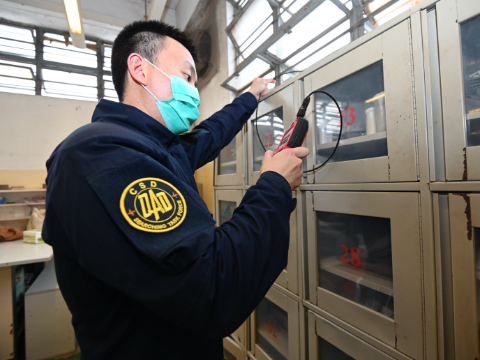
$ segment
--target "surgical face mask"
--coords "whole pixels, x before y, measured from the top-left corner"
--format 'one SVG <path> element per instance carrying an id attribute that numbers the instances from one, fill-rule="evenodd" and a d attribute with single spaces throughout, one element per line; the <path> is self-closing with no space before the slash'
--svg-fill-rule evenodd
<path id="1" fill-rule="evenodd" d="M 176 76 L 170 76 L 157 67 L 145 58 L 145 61 L 170 79 L 172 93 L 173 95 L 172 99 L 159 101 L 154 94 L 142 84 L 143 87 L 155 98 L 157 106 L 169 130 L 176 134 L 180 134 L 188 131 L 191 126 L 199 117 L 199 110 L 200 100 L 198 90 L 184 79 Z"/>

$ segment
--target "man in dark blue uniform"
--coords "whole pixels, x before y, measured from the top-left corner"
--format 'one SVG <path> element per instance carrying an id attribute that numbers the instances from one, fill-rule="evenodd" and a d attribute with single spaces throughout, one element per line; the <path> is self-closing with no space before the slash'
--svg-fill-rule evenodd
<path id="1" fill-rule="evenodd" d="M 286 150 L 274 156 L 272 151 L 266 153 L 258 183 L 250 188 L 230 221 L 217 228 L 197 190 L 193 174 L 196 169 L 213 160 L 241 129 L 255 109 L 258 99 L 272 80 L 256 79 L 250 90 L 189 132 L 182 135 L 198 117 L 199 96 L 196 89 L 195 48 L 183 33 L 161 22 L 135 22 L 121 31 L 114 44 L 112 55 L 112 76 L 121 103 L 101 100 L 93 114 L 92 123 L 77 130 L 58 146 L 47 163 L 47 208 L 43 238 L 53 246 L 58 283 L 73 317 L 73 326 L 85 360 L 126 359 L 223 359 L 221 339 L 231 333 L 249 316 L 286 265 L 289 242 L 289 217 L 295 206 L 291 191 L 300 184 L 302 158 L 309 154 L 306 148 Z"/>

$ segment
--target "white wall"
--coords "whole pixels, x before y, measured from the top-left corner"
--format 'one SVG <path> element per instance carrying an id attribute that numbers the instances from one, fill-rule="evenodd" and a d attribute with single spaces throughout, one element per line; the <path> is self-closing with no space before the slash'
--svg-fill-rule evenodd
<path id="1" fill-rule="evenodd" d="M 225 0 L 217 0 L 216 9 L 216 18 L 211 20 L 216 22 L 218 31 L 219 49 L 219 70 L 209 82 L 209 83 L 202 88 L 200 92 L 201 104 L 199 109 L 200 113 L 199 120 L 195 123 L 197 124 L 209 117 L 214 113 L 233 100 L 231 92 L 220 86 L 228 76 L 229 59 L 228 58 L 228 42 L 225 30 L 227 22 L 227 4 Z M 196 181 L 202 188 L 203 192 L 202 196 L 208 207 L 211 213 L 213 213 L 214 192 L 213 191 L 213 179 L 214 175 L 213 162 L 212 162 L 197 170 L 195 174 Z"/>
<path id="2" fill-rule="evenodd" d="M 72 132 L 81 126 L 91 122 L 91 117 L 97 102 L 54 98 L 43 96 L 35 96 L 5 93 L 0 93 L 0 170 L 44 170 L 46 161 L 58 144 L 62 141 Z"/>

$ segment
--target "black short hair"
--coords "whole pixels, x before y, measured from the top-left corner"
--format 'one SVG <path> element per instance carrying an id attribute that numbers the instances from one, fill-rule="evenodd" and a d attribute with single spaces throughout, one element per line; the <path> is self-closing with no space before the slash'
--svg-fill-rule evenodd
<path id="1" fill-rule="evenodd" d="M 112 80 L 119 99 L 122 103 L 124 99 L 128 67 L 127 61 L 130 54 L 135 53 L 139 54 L 153 63 L 157 62 L 157 55 L 159 51 L 163 49 L 165 37 L 169 37 L 181 43 L 191 54 L 194 60 L 197 61 L 197 54 L 193 42 L 189 39 L 185 33 L 172 26 L 156 20 L 148 21 L 137 21 L 125 26 L 115 39 L 112 50 L 111 62 Z"/>

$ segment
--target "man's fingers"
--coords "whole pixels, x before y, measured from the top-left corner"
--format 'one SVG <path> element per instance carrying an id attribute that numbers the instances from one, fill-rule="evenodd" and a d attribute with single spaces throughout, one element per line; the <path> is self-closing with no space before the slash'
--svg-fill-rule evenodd
<path id="1" fill-rule="evenodd" d="M 302 159 L 309 155 L 310 154 L 310 150 L 308 148 L 302 147 L 298 147 L 293 149 L 292 149 L 295 155 L 296 156 L 301 159 Z"/>
<path id="2" fill-rule="evenodd" d="M 274 152 L 270 150 L 267 150 L 265 154 L 264 159 L 269 159 L 273 157 L 274 156 Z"/>

